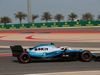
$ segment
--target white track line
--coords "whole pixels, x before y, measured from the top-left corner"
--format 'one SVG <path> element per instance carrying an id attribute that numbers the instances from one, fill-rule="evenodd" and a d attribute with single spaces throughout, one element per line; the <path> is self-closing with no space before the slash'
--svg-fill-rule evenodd
<path id="1" fill-rule="evenodd" d="M 60 74 L 60 75 L 64 74 L 62 75 L 66 74 L 64 75 L 69 74 L 82 73 L 87 73 L 89 75 L 100 75 L 100 71 L 98 70 L 94 71 L 79 71 L 67 72 L 61 72 L 49 73 L 45 73 L 33 74 L 23 74 L 26 75 L 47 75 L 47 74 L 51 75 L 55 75 Z M 99 73 L 98 74 L 98 72 L 99 72 Z"/>

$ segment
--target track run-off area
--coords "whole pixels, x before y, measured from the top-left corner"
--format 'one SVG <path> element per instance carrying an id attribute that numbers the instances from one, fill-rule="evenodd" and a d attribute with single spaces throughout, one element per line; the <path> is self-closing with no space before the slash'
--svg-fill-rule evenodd
<path id="1" fill-rule="evenodd" d="M 40 44 L 48 44 L 52 42 L 54 42 L 57 47 L 62 46 L 69 46 L 75 49 L 88 49 L 92 52 L 94 52 L 99 55 L 100 43 L 100 31 L 0 31 L 0 75 L 81 75 L 100 75 L 100 61 L 94 61 L 92 60 L 91 62 L 73 61 L 68 61 L 50 60 L 31 60 L 31 62 L 27 64 L 23 64 L 18 62 L 17 58 L 12 57 L 11 51 L 9 46 L 14 45 L 22 45 L 24 48 L 36 46 Z"/>
<path id="2" fill-rule="evenodd" d="M 34 41 L 32 42 L 36 41 L 40 41 L 40 42 L 42 41 L 49 42 L 47 41 L 51 42 L 49 41 L 58 42 L 99 42 L 100 40 L 100 31 L 12 31 L 14 32 L 10 31 L 2 31 L 4 32 L 0 32 L 0 41 L 32 41 L 30 42 Z"/>

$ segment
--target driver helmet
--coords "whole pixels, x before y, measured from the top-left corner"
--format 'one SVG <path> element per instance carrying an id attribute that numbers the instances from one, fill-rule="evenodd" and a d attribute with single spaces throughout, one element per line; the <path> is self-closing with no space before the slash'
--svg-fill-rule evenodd
<path id="1" fill-rule="evenodd" d="M 51 44 L 54 44 L 54 42 L 51 42 Z"/>

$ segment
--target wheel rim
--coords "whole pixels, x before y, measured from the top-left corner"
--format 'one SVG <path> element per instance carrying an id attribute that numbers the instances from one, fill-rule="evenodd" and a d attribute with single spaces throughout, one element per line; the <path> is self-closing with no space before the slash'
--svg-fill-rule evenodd
<path id="1" fill-rule="evenodd" d="M 29 54 L 27 53 L 23 53 L 20 57 L 21 62 L 25 63 L 29 62 L 30 58 Z"/>
<path id="2" fill-rule="evenodd" d="M 92 57 L 90 52 L 84 52 L 82 55 L 82 59 L 85 61 L 90 61 Z"/>
<path id="3" fill-rule="evenodd" d="M 84 53 L 84 56 L 83 54 L 84 59 L 89 60 L 90 58 L 90 54 L 88 53 Z"/>

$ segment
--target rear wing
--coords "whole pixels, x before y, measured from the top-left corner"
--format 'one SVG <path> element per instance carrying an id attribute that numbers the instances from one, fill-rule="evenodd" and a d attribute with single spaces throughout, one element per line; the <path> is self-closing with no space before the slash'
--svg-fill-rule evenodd
<path id="1" fill-rule="evenodd" d="M 12 52 L 12 56 L 16 57 L 20 56 L 23 52 L 23 49 L 21 45 L 13 45 L 15 46 L 10 46 Z"/>

